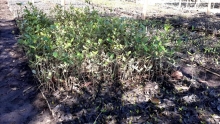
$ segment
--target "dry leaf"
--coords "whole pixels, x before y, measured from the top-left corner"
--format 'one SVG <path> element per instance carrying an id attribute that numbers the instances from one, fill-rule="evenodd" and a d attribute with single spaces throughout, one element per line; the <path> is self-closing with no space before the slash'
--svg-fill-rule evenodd
<path id="1" fill-rule="evenodd" d="M 156 104 L 160 104 L 161 102 L 159 98 L 153 97 L 149 100 L 153 103 Z"/>
<path id="2" fill-rule="evenodd" d="M 178 80 L 182 79 L 183 75 L 182 72 L 178 71 L 176 71 L 172 73 L 171 76 L 173 78 Z"/>
<path id="3" fill-rule="evenodd" d="M 58 82 L 58 78 L 57 80 L 53 75 L 52 78 L 52 83 L 57 83 Z"/>
<path id="4" fill-rule="evenodd" d="M 197 79 L 197 80 L 199 83 L 203 83 L 206 84 L 208 82 L 206 81 L 201 79 Z"/>
<path id="5" fill-rule="evenodd" d="M 85 87 L 90 86 L 88 85 L 92 84 L 92 82 L 88 82 L 84 84 Z"/>

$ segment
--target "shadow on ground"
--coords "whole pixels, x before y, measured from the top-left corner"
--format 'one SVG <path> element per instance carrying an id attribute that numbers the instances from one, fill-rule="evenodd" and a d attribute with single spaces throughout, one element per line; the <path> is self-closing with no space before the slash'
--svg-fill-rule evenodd
<path id="1" fill-rule="evenodd" d="M 18 47 L 15 37 L 18 33 L 18 29 L 15 26 L 15 20 L 5 19 L 11 16 L 10 12 L 7 8 L 7 2 L 4 0 L 0 2 L 0 33 L 0 92 L 0 123 L 9 124 L 16 124 L 29 123 L 45 122 L 51 117 L 49 113 L 40 115 L 41 111 L 46 113 L 49 111 L 46 111 L 47 107 L 39 91 L 32 75 L 31 69 L 29 67 L 26 59 L 22 49 Z"/>

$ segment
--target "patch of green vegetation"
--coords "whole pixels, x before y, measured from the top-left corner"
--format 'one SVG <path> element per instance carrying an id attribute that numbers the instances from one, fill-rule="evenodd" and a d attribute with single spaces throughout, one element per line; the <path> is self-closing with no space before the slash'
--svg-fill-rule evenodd
<path id="1" fill-rule="evenodd" d="M 24 10 L 24 14 L 18 23 L 21 33 L 21 37 L 19 40 L 19 44 L 24 48 L 29 59 L 30 65 L 35 75 L 43 86 L 49 88 L 69 86 L 69 84 L 73 83 L 73 79 L 79 80 L 85 74 L 89 77 L 91 81 L 115 81 L 116 79 L 125 80 L 129 78 L 133 79 L 133 75 L 139 75 L 148 74 L 152 77 L 162 73 L 160 70 L 164 68 L 162 63 L 165 61 L 171 61 L 173 53 L 182 45 L 182 41 L 179 39 L 173 40 L 173 37 L 171 33 L 173 27 L 168 23 L 163 25 L 161 22 L 146 20 L 145 21 L 114 17 L 101 17 L 97 11 L 91 10 L 89 8 L 79 9 L 72 7 L 68 10 L 63 10 L 61 6 L 56 6 L 52 12 L 53 16 L 49 18 L 44 12 L 39 10 L 30 3 L 30 9 L 26 8 Z M 82 81 L 86 81 L 84 77 Z"/>

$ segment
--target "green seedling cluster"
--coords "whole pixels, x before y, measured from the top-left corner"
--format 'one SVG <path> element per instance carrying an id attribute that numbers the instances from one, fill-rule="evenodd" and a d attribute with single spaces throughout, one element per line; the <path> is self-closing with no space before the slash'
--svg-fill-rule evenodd
<path id="1" fill-rule="evenodd" d="M 70 87 L 70 85 L 76 81 L 84 81 L 89 78 L 92 81 L 115 81 L 116 79 L 125 80 L 129 78 L 133 79 L 134 75 L 139 75 L 148 74 L 153 77 L 156 73 L 155 69 L 162 68 L 162 61 L 171 57 L 173 53 L 173 49 L 171 49 L 170 44 L 175 46 L 170 37 L 170 32 L 173 28 L 168 24 L 163 24 L 159 22 L 155 22 L 148 20 L 143 21 L 116 17 L 101 17 L 98 12 L 88 8 L 82 9 L 71 7 L 67 10 L 63 10 L 62 7 L 58 6 L 52 11 L 50 16 L 48 16 L 42 11 L 30 4 L 30 7 L 24 9 L 24 13 L 18 23 L 21 32 L 21 36 L 19 43 L 24 49 L 27 55 L 31 68 L 43 87 L 52 88 L 62 86 Z M 177 46 L 181 45 L 179 42 Z"/>

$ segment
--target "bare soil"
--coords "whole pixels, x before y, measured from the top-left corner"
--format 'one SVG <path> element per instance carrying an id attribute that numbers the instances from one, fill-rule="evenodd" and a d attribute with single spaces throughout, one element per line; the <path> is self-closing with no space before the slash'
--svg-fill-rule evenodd
<path id="1" fill-rule="evenodd" d="M 41 94 L 37 88 L 37 86 L 33 78 L 32 73 L 28 65 L 27 60 L 24 55 L 23 51 L 19 48 L 17 44 L 17 40 L 15 38 L 17 32 L 18 34 L 18 29 L 16 28 L 15 21 L 12 14 L 9 10 L 7 4 L 7 0 L 1 0 L 0 3 L 0 64 L 0 122 L 2 124 L 23 124 L 27 123 L 38 124 L 52 123 L 51 117 L 44 100 Z"/>

